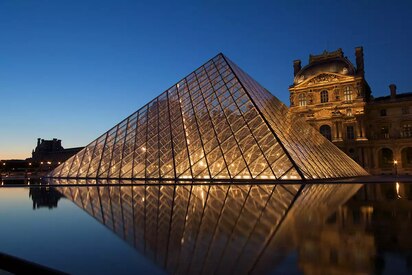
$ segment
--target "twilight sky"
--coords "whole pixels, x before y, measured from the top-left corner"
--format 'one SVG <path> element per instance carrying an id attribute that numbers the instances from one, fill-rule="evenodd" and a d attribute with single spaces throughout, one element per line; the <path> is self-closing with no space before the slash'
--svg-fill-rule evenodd
<path id="1" fill-rule="evenodd" d="M 346 56 L 354 63 L 354 47 L 364 46 L 366 76 L 375 97 L 388 94 L 388 84 L 396 83 L 400 92 L 412 92 L 411 72 L 409 68 L 412 63 L 412 1 L 359 0 L 355 1 L 254 1 L 230 0 L 152 1 L 59 0 L 0 0 L 0 159 L 29 157 L 38 137 L 48 139 L 61 138 L 64 147 L 84 146 L 103 133 L 218 53 L 222 52 L 285 103 L 289 104 L 288 88 L 293 78 L 292 61 L 299 58 L 306 66 L 309 55 L 342 48 Z"/>

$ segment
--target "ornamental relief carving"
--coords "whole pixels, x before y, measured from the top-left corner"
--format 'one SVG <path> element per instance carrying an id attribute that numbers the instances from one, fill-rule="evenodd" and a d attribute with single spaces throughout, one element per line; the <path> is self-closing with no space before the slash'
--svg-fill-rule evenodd
<path id="1" fill-rule="evenodd" d="M 353 81 L 354 79 L 353 77 L 347 76 L 342 76 L 334 74 L 324 73 L 322 73 L 312 78 L 306 80 L 302 82 L 300 82 L 294 87 L 303 87 L 328 83 L 344 81 Z"/>
<path id="2" fill-rule="evenodd" d="M 328 110 L 321 110 L 319 111 L 318 112 L 318 117 L 329 117 L 330 115 L 330 111 Z"/>
<path id="3" fill-rule="evenodd" d="M 319 83 L 328 82 L 339 81 L 339 79 L 336 75 L 328 74 L 321 74 L 317 76 L 308 81 L 308 84 L 315 84 Z"/>

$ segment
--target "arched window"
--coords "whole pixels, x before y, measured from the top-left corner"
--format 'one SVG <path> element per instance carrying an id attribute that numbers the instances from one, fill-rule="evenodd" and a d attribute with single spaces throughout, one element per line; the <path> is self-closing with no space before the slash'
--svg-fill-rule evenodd
<path id="1" fill-rule="evenodd" d="M 379 159 L 379 163 L 381 168 L 389 168 L 393 167 L 393 154 L 392 150 L 387 148 L 384 148 L 380 150 Z"/>
<path id="2" fill-rule="evenodd" d="M 329 140 L 331 141 L 332 136 L 331 135 L 331 127 L 328 125 L 322 125 L 320 128 L 320 133 Z"/>
<path id="3" fill-rule="evenodd" d="M 352 101 L 352 88 L 350 86 L 346 86 L 348 87 L 345 87 L 344 94 L 344 100 L 347 101 Z"/>
<path id="4" fill-rule="evenodd" d="M 321 103 L 325 103 L 328 102 L 328 92 L 327 90 L 323 90 L 320 94 L 321 98 Z"/>
<path id="5" fill-rule="evenodd" d="M 306 106 L 307 104 L 306 95 L 304 94 L 299 94 L 298 98 L 299 106 Z"/>
<path id="6" fill-rule="evenodd" d="M 408 148 L 404 148 L 401 152 L 402 163 L 402 167 L 407 168 L 411 168 L 412 166 L 412 147 L 406 147 Z"/>

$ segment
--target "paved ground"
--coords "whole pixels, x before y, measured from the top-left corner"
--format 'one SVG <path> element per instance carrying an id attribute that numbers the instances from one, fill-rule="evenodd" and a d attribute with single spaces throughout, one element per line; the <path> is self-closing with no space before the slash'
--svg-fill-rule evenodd
<path id="1" fill-rule="evenodd" d="M 397 176 L 393 175 L 373 175 L 375 176 L 355 177 L 357 178 L 341 179 L 333 180 L 333 182 L 339 182 L 346 183 L 344 182 L 357 183 L 397 183 L 395 182 L 402 183 L 412 183 L 412 175 L 401 175 Z"/>

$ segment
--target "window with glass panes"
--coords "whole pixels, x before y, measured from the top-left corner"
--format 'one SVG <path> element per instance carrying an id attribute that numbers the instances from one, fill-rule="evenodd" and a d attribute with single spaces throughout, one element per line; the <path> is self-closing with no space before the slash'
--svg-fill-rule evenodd
<path id="1" fill-rule="evenodd" d="M 325 103 L 328 102 L 328 92 L 327 90 L 323 90 L 320 95 L 321 97 L 321 103 Z"/>
<path id="2" fill-rule="evenodd" d="M 344 94 L 344 100 L 347 101 L 352 101 L 352 88 L 350 86 L 346 86 L 348 87 L 345 87 Z"/>
<path id="3" fill-rule="evenodd" d="M 306 106 L 307 104 L 306 95 L 304 94 L 299 94 L 298 98 L 299 106 Z"/>
<path id="4" fill-rule="evenodd" d="M 347 126 L 346 130 L 347 138 L 347 139 L 351 140 L 355 138 L 354 131 L 354 126 Z"/>

